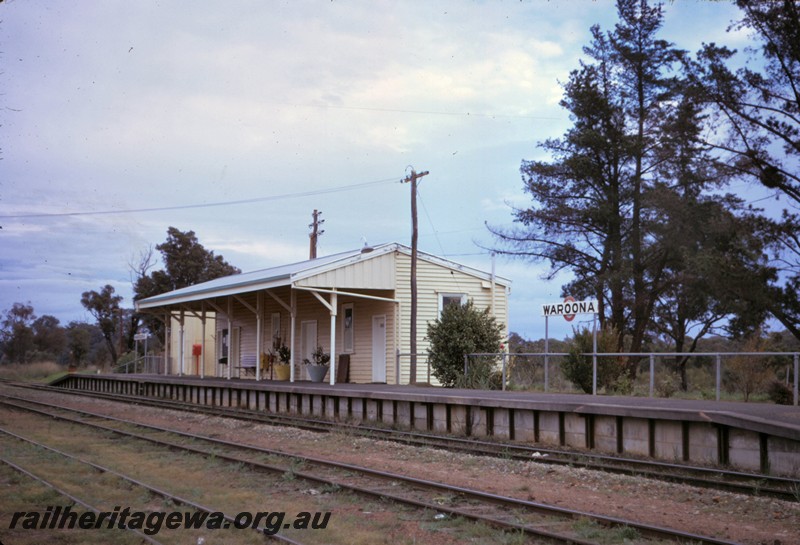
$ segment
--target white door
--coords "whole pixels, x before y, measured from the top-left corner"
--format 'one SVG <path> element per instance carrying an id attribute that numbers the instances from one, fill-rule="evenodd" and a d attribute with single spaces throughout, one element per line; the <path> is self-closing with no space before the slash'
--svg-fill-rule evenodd
<path id="1" fill-rule="evenodd" d="M 300 374 L 302 378 L 307 378 L 305 368 L 303 365 L 305 358 L 312 362 L 312 354 L 317 346 L 317 321 L 302 321 L 301 326 L 300 353 L 299 356 L 295 358 L 295 363 L 300 364 L 299 368 L 301 372 Z"/>
<path id="2" fill-rule="evenodd" d="M 386 383 L 386 315 L 372 316 L 372 381 L 378 383 Z"/>

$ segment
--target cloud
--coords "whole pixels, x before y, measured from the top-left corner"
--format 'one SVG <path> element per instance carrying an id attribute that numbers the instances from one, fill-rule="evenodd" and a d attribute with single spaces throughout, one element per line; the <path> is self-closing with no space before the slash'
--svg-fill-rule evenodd
<path id="1" fill-rule="evenodd" d="M 3 3 L 3 101 L 9 108 L 2 111 L 0 194 L 4 214 L 125 210 L 227 201 L 321 189 L 404 176 L 407 164 L 432 171 L 420 189 L 422 242 L 435 253 L 471 253 L 485 222 L 510 222 L 508 204 L 528 204 L 519 180 L 520 160 L 543 158 L 535 143 L 562 134 L 570 121 L 557 105 L 570 70 L 576 68 L 593 22 L 610 29 L 616 16 L 610 1 L 472 2 L 317 1 L 198 3 L 189 9 L 174 3 L 132 3 L 119 0 L 76 4 L 59 1 Z M 110 283 L 129 298 L 127 262 L 141 249 L 164 241 L 167 226 L 196 232 L 201 243 L 245 271 L 305 259 L 311 210 L 322 209 L 327 222 L 320 248 L 323 254 L 359 247 L 363 235 L 372 243 L 409 240 L 410 226 L 408 187 L 399 185 L 236 206 L 158 212 L 62 218 L 0 219 L 0 308 L 31 299 L 37 312 L 81 316 L 80 292 Z M 725 37 L 726 17 L 736 9 L 715 1 L 665 5 L 670 36 Z M 514 282 L 513 300 L 526 301 L 545 287 L 530 278 L 531 267 L 512 268 L 507 274 Z M 531 324 L 528 310 L 522 310 L 512 319 Z"/>
<path id="2" fill-rule="evenodd" d="M 204 244 L 208 249 L 213 248 L 216 254 L 222 254 L 229 263 L 235 264 L 242 261 L 249 263 L 254 268 L 248 268 L 245 272 L 308 260 L 308 248 L 278 241 L 262 240 L 256 241 L 216 239 L 212 237 Z"/>
<path id="3" fill-rule="evenodd" d="M 518 192 L 506 191 L 501 194 L 493 197 L 488 197 L 481 200 L 481 209 L 488 213 L 500 211 L 506 213 L 510 216 L 514 209 L 524 209 L 531 206 L 531 198 L 528 194 L 521 191 Z"/>

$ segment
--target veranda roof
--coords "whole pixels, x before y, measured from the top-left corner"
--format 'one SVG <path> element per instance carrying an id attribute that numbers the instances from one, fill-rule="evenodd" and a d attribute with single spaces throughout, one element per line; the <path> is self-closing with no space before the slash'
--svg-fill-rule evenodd
<path id="1" fill-rule="evenodd" d="M 397 243 L 387 243 L 370 248 L 358 249 L 286 265 L 223 277 L 136 301 L 137 310 L 142 310 L 180 304 L 286 286 L 291 286 L 296 282 L 309 277 L 349 265 L 360 260 L 367 260 L 396 251 L 407 254 L 411 252 L 409 247 Z M 419 251 L 418 257 L 453 269 L 463 271 L 487 280 L 491 279 L 491 274 Z M 495 283 L 510 287 L 510 280 L 495 276 Z"/>

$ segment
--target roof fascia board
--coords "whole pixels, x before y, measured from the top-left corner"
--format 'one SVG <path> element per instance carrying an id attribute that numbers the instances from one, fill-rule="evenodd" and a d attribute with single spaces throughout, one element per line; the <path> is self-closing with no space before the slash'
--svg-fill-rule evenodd
<path id="1" fill-rule="evenodd" d="M 427 253 L 418 251 L 418 258 L 447 268 L 465 273 L 474 276 L 483 280 L 492 281 L 492 274 L 484 271 Z M 507 287 L 511 285 L 511 281 L 503 277 L 495 275 L 494 278 L 495 283 L 500 284 Z M 411 255 L 411 249 L 402 245 L 398 245 L 397 251 L 409 256 Z"/>
<path id="2" fill-rule="evenodd" d="M 206 300 L 218 297 L 225 297 L 265 289 L 269 289 L 291 285 L 287 276 L 279 279 L 274 279 L 264 282 L 255 282 L 231 286 L 224 288 L 217 288 L 200 291 L 177 296 L 168 297 L 169 294 L 164 294 L 164 297 L 156 296 L 140 301 L 136 303 L 137 311 L 141 309 L 156 308 L 171 305 Z"/>
<path id="3" fill-rule="evenodd" d="M 370 252 L 362 252 L 346 255 L 340 259 L 320 265 L 314 266 L 312 261 L 309 267 L 296 272 L 267 279 L 257 280 L 227 286 L 202 289 L 174 296 L 168 294 L 158 295 L 136 302 L 137 311 L 206 300 L 218 297 L 228 297 L 250 292 L 288 286 L 297 289 L 294 282 L 356 263 L 365 260 L 376 258 L 394 252 L 398 252 L 411 256 L 411 249 L 399 243 L 388 243 L 376 247 Z M 423 252 L 418 252 L 419 258 L 434 264 L 474 276 L 483 280 L 492 280 L 492 274 Z M 505 278 L 494 275 L 494 282 L 507 287 L 511 286 L 511 281 Z"/>

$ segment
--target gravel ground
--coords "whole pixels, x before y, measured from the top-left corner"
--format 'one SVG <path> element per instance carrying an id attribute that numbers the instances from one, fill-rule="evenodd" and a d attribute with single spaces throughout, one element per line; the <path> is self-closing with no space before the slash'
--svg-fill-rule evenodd
<path id="1" fill-rule="evenodd" d="M 600 472 L 578 468 L 545 465 L 534 460 L 526 462 L 450 453 L 433 449 L 404 446 L 390 442 L 359 437 L 344 432 L 325 434 L 145 407 L 137 407 L 133 410 L 128 405 L 63 394 L 16 390 L 13 394 L 34 399 L 53 401 L 73 407 L 136 420 L 141 422 L 233 440 L 278 450 L 340 461 L 520 498 L 664 527 L 677 528 L 687 532 L 712 536 L 750 545 L 800 545 L 800 503 L 747 496 Z M 0 391 L 11 390 L 3 384 Z"/>

